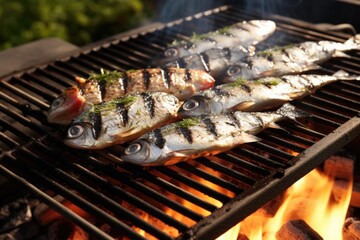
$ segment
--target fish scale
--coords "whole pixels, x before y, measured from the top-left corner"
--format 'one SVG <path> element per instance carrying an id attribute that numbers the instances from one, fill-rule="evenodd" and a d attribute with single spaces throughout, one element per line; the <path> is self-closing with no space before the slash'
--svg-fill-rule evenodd
<path id="1" fill-rule="evenodd" d="M 82 149 L 98 149 L 129 141 L 137 138 L 146 132 L 166 124 L 175 120 L 177 111 L 179 107 L 179 100 L 173 95 L 162 92 L 150 92 L 148 93 L 140 93 L 127 96 L 110 101 L 92 105 L 89 109 L 84 112 L 78 118 L 74 119 L 67 129 L 67 136 L 64 141 L 69 146 Z"/>
<path id="2" fill-rule="evenodd" d="M 195 55 L 209 50 L 215 48 L 221 49 L 226 48 L 230 48 L 236 46 L 240 46 L 247 48 L 264 40 L 274 32 L 276 28 L 275 22 L 268 20 L 252 20 L 250 21 L 245 21 L 236 23 L 227 27 L 221 28 L 216 31 L 198 35 L 195 34 L 186 41 L 175 41 L 167 46 L 165 50 L 154 59 L 152 65 L 155 66 L 160 66 L 185 57 L 191 55 Z M 179 63 L 184 60 L 178 60 Z"/>
<path id="3" fill-rule="evenodd" d="M 185 119 L 179 122 L 173 123 L 145 134 L 129 144 L 121 158 L 125 161 L 144 166 L 159 165 L 167 165 L 195 158 L 219 153 L 230 149 L 240 144 L 257 141 L 261 140 L 254 135 L 269 127 L 278 127 L 275 122 L 287 119 L 295 119 L 301 117 L 307 117 L 309 114 L 295 109 L 295 107 L 289 104 L 285 104 L 281 108 L 274 112 L 243 112 L 237 111 L 230 114 L 218 114 L 204 115 L 190 119 Z"/>
<path id="4" fill-rule="evenodd" d="M 233 82 L 240 78 L 253 79 L 270 76 L 279 76 L 289 74 L 300 73 L 309 70 L 318 69 L 320 64 L 333 57 L 347 57 L 347 55 L 343 52 L 357 49 L 360 50 L 360 33 L 343 43 L 330 41 L 311 42 L 311 41 L 279 47 L 274 47 L 260 51 L 237 62 L 228 67 L 220 78 L 221 82 Z"/>
<path id="5" fill-rule="evenodd" d="M 104 71 L 100 74 L 93 74 L 87 79 L 77 77 L 78 86 L 74 86 L 66 90 L 59 96 L 53 102 L 48 113 L 48 121 L 52 123 L 65 124 L 69 124 L 75 117 L 79 116 L 84 109 L 86 105 L 96 104 L 105 101 L 109 101 L 115 98 L 139 92 L 154 91 L 162 91 L 168 93 L 173 94 L 181 100 L 185 100 L 198 91 L 209 88 L 214 86 L 215 82 L 214 78 L 206 72 L 199 70 L 176 68 L 151 68 L 147 69 L 130 70 L 125 72 L 113 71 L 112 72 Z"/>
<path id="6" fill-rule="evenodd" d="M 360 80 L 360 76 L 356 75 L 350 75 L 341 70 L 331 75 L 304 74 L 302 75 L 290 75 L 279 77 L 267 77 L 251 81 L 240 79 L 236 82 L 219 85 L 213 88 L 202 91 L 196 94 L 184 102 L 180 108 L 178 113 L 179 117 L 186 118 L 188 117 L 199 116 L 203 114 L 218 114 L 233 111 L 260 111 L 280 106 L 282 104 L 289 101 L 302 98 L 314 92 L 323 86 L 332 82 L 340 80 L 349 81 L 355 80 Z"/>

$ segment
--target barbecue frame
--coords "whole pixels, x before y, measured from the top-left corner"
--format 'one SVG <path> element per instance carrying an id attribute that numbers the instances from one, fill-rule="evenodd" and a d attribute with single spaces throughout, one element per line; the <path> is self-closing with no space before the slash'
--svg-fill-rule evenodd
<path id="1" fill-rule="evenodd" d="M 234 198 L 224 204 L 222 207 L 215 210 L 208 216 L 201 219 L 194 225 L 182 232 L 179 236 L 173 239 L 209 239 L 216 238 L 257 209 L 287 188 L 297 180 L 316 167 L 320 165 L 323 161 L 349 143 L 357 138 L 360 134 L 360 115 L 356 114 L 344 123 L 338 126 L 334 123 L 334 131 L 323 137 L 296 157 L 287 162 L 287 167 L 278 169 L 270 173 L 267 178 L 255 184 L 249 189 L 239 194 Z M 42 146 L 42 140 L 53 139 L 53 136 L 41 131 L 47 130 L 35 125 L 34 127 L 39 129 L 41 137 L 33 139 L 26 144 L 17 146 L 10 150 L 2 152 L 0 155 L 0 171 L 3 175 L 15 180 L 25 186 L 35 194 L 40 200 L 69 219 L 74 222 L 99 239 L 112 239 L 112 237 L 59 203 L 47 194 L 42 183 L 38 186 L 28 181 L 27 177 L 19 174 L 1 163 L 7 161 L 12 161 L 16 162 L 16 153 L 26 151 L 30 147 L 34 145 Z M 108 38 L 77 50 L 60 58 L 59 62 L 64 62 L 90 52 L 116 44 L 153 32 L 160 31 L 165 28 L 169 28 L 183 24 L 201 18 L 226 11 L 233 11 L 228 5 L 211 10 L 166 24 L 158 23 Z M 328 35 L 312 28 L 312 24 L 296 20 L 297 26 L 303 27 L 305 32 L 312 31 L 320 37 L 332 38 L 335 40 L 342 40 L 347 38 L 348 34 L 338 33 L 332 33 Z M 31 74 L 38 69 L 44 69 L 51 63 L 47 62 L 35 66 L 25 71 L 10 75 L 5 77 L 0 84 L 0 87 L 11 85 L 7 82 L 14 78 L 20 78 L 25 74 Z M 269 18 L 281 23 L 295 20 L 277 16 L 269 16 Z M 143 239 L 136 234 L 131 235 L 132 229 L 124 224 L 123 228 L 128 230 L 128 237 L 135 239 Z M 11 96 L 0 95 L 4 101 L 12 102 Z M 60 186 L 55 186 L 63 195 L 69 194 Z M 0 106 L 0 111 L 4 113 L 8 113 L 6 106 Z M 85 206 L 81 198 L 74 198 L 80 205 Z M 31 103 L 32 97 L 19 92 L 13 94 L 19 94 L 29 98 Z M 37 116 L 35 114 L 30 107 L 29 112 L 31 117 Z M 91 212 L 92 210 L 91 205 L 86 205 Z M 116 219 L 110 219 L 109 221 L 116 221 Z M 9 137 L 8 141 L 12 142 Z M 29 157 L 31 159 L 31 151 Z M 300 102 L 298 105 L 302 106 Z"/>

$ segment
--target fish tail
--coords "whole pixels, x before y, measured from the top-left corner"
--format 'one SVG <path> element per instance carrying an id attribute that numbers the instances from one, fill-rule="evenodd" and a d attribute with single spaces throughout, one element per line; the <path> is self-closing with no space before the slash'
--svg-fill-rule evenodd
<path id="1" fill-rule="evenodd" d="M 356 80 L 360 81 L 360 75 L 351 75 L 345 71 L 343 70 L 339 70 L 332 75 L 340 80 Z"/>
<path id="2" fill-rule="evenodd" d="M 360 50 L 360 34 L 358 34 L 354 36 L 349 39 L 344 43 L 348 48 L 348 50 Z"/>
<path id="3" fill-rule="evenodd" d="M 296 121 L 297 118 L 302 118 L 309 117 L 310 115 L 308 112 L 302 111 L 298 109 L 293 105 L 289 103 L 285 103 L 284 105 L 277 110 L 276 109 L 276 114 L 278 114 L 286 118 Z"/>

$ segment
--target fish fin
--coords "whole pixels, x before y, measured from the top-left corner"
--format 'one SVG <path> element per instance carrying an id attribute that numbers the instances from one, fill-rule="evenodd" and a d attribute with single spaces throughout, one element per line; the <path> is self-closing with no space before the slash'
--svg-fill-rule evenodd
<path id="1" fill-rule="evenodd" d="M 285 103 L 284 105 L 277 110 L 276 109 L 276 113 L 281 115 L 294 121 L 296 121 L 297 118 L 303 118 L 311 116 L 311 114 L 307 112 L 296 109 L 296 107 L 289 103 Z"/>
<path id="2" fill-rule="evenodd" d="M 76 76 L 75 79 L 78 85 L 79 84 L 84 84 L 86 81 L 87 80 L 81 77 Z"/>
<path id="3" fill-rule="evenodd" d="M 332 76 L 342 78 L 340 77 L 345 77 L 349 76 L 349 72 L 348 74 L 347 72 L 343 70 L 339 70 L 332 75 Z"/>
<path id="4" fill-rule="evenodd" d="M 172 152 L 167 153 L 162 159 L 161 164 L 166 165 L 170 165 L 175 164 L 179 162 L 184 161 L 191 158 L 196 158 L 192 156 L 194 155 L 194 149 L 182 149 L 184 150 L 179 150 Z"/>
<path id="5" fill-rule="evenodd" d="M 239 104 L 238 104 L 230 109 L 228 110 L 233 111 L 241 111 L 246 110 L 250 108 L 255 105 L 255 102 L 253 101 L 245 101 L 243 102 Z"/>
<path id="6" fill-rule="evenodd" d="M 360 80 L 360 76 L 358 75 L 351 75 L 345 71 L 343 70 L 339 70 L 332 75 L 335 77 L 336 77 L 341 80 L 358 80 L 358 81 Z"/>
<path id="7" fill-rule="evenodd" d="M 277 124 L 273 122 L 272 121 L 269 125 L 268 123 L 268 127 L 271 128 L 280 130 L 288 134 L 289 134 L 291 133 L 287 130 L 283 128 Z"/>
<path id="8" fill-rule="evenodd" d="M 274 69 L 266 71 L 263 72 L 259 74 L 259 78 L 264 77 L 281 76 L 293 73 L 303 72 L 304 71 L 317 70 L 321 68 L 322 67 L 317 64 L 313 63 L 310 63 L 300 69 L 298 69 L 298 71 L 293 70 L 293 72 L 289 72 L 288 70 L 284 69 L 285 70 L 279 69 Z"/>
<path id="9" fill-rule="evenodd" d="M 352 37 L 345 42 L 344 44 L 348 46 L 350 48 L 347 50 L 355 50 L 355 49 L 359 50 L 360 48 L 360 34 L 358 34 L 353 37 Z"/>
<path id="10" fill-rule="evenodd" d="M 339 51 L 335 51 L 332 55 L 332 57 L 348 58 L 352 58 L 353 57 L 343 52 Z"/>
<path id="11" fill-rule="evenodd" d="M 240 136 L 241 140 L 241 143 L 245 143 L 256 142 L 263 140 L 262 139 L 252 134 L 247 133 L 243 132 L 243 134 L 242 132 Z"/>

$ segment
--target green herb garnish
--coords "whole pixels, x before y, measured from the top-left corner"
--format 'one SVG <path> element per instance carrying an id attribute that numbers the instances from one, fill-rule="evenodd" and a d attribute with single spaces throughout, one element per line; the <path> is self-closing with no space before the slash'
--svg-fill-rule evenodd
<path id="1" fill-rule="evenodd" d="M 105 82 L 110 84 L 119 79 L 120 78 L 124 77 L 124 74 L 125 73 L 114 70 L 116 71 L 107 71 L 103 69 L 101 69 L 100 72 L 100 74 L 95 73 L 91 73 L 88 79 L 89 80 L 93 80 L 99 82 L 105 81 Z"/>
<path id="2" fill-rule="evenodd" d="M 274 86 L 278 85 L 281 81 L 279 78 L 269 78 L 265 79 L 261 79 L 254 81 L 254 85 L 255 84 L 270 86 Z"/>
<path id="3" fill-rule="evenodd" d="M 240 77 L 236 79 L 236 81 L 229 83 L 228 83 L 222 86 L 232 88 L 236 87 L 240 87 L 248 83 L 250 83 L 248 82 L 250 81 L 245 78 Z"/>

